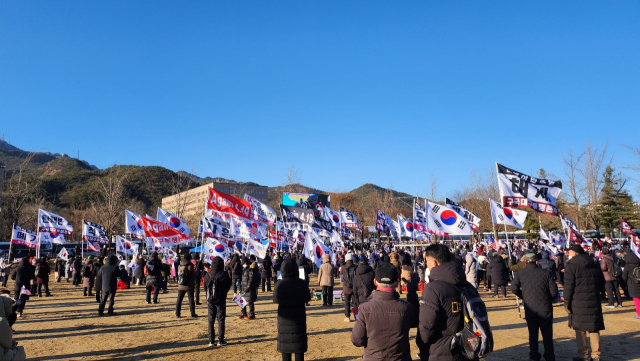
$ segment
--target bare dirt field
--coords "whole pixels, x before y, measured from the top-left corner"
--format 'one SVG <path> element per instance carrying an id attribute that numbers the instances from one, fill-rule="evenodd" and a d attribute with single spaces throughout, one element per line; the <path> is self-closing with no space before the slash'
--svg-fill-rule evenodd
<path id="1" fill-rule="evenodd" d="M 228 299 L 226 334 L 229 346 L 220 348 L 208 348 L 206 306 L 197 306 L 198 319 L 187 318 L 175 319 L 174 306 L 177 293 L 175 285 L 169 287 L 169 293 L 160 295 L 160 304 L 146 305 L 144 286 L 133 286 L 116 294 L 115 309 L 117 316 L 97 317 L 98 306 L 93 297 L 82 297 L 82 289 L 63 282 L 50 284 L 54 297 L 44 298 L 32 297 L 27 305 L 24 316 L 16 321 L 14 337 L 25 349 L 29 360 L 173 360 L 177 359 L 204 360 L 280 360 L 280 355 L 276 350 L 276 306 L 271 299 L 271 293 L 260 293 L 256 306 L 257 320 L 237 320 L 239 308 Z M 306 354 L 306 360 L 361 360 L 362 350 L 350 344 L 350 334 L 353 324 L 344 322 L 343 305 L 340 301 L 330 308 L 321 307 L 321 301 L 312 302 L 307 311 L 309 350 Z M 528 360 L 528 351 L 526 322 L 519 318 L 513 294 L 506 299 L 492 299 L 488 293 L 481 292 L 490 311 L 490 318 L 495 340 L 495 351 L 486 360 Z M 634 319 L 633 301 L 626 301 L 622 309 L 604 310 L 606 330 L 602 332 L 603 360 L 640 360 L 640 320 Z M 555 310 L 554 336 L 557 360 L 569 360 L 576 355 L 575 333 L 567 327 L 567 316 L 559 304 Z M 411 332 L 412 357 L 416 360 L 415 330 Z M 185 298 L 182 315 L 189 315 L 188 306 Z M 317 281 L 312 277 L 312 285 Z M 8 287 L 13 287 L 10 280 Z"/>

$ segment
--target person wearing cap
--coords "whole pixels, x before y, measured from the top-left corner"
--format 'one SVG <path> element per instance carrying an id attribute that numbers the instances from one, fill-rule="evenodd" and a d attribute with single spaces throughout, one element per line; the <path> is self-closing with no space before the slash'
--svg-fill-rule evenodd
<path id="1" fill-rule="evenodd" d="M 345 258 L 346 262 L 341 268 L 340 272 L 342 276 L 343 293 L 344 297 L 345 315 L 344 322 L 350 322 L 351 309 L 351 305 L 353 296 L 353 284 L 357 267 L 353 263 L 353 257 L 352 253 L 347 253 Z"/>
<path id="2" fill-rule="evenodd" d="M 363 361 L 378 360 L 388 360 L 407 361 L 411 360 L 409 336 L 410 328 L 415 327 L 417 323 L 417 306 L 402 300 L 396 290 L 398 282 L 398 270 L 394 265 L 384 264 L 376 268 L 374 283 L 376 288 L 373 292 L 370 299 L 360 305 L 357 319 L 351 334 L 351 343 L 357 347 L 364 347 L 363 356 Z"/>
<path id="3" fill-rule="evenodd" d="M 322 292 L 323 306 L 333 306 L 333 296 L 334 276 L 334 272 L 333 267 L 330 262 L 330 257 L 328 254 L 324 254 L 322 264 L 318 272 L 318 283 L 322 288 Z"/>
<path id="4" fill-rule="evenodd" d="M 515 273 L 512 282 L 511 289 L 514 294 L 523 300 L 527 325 L 529 333 L 529 349 L 530 347 L 529 359 L 533 361 L 539 361 L 542 355 L 538 351 L 538 331 L 542 334 L 544 349 L 544 359 L 547 361 L 555 361 L 555 356 L 553 342 L 553 301 L 558 293 L 558 289 L 552 274 L 538 266 L 536 261 L 537 255 L 533 253 L 528 253 L 524 255 L 526 267 Z"/>
<path id="5" fill-rule="evenodd" d="M 572 244 L 567 253 L 569 258 L 565 263 L 564 306 L 569 316 L 569 327 L 575 329 L 578 353 L 578 357 L 574 357 L 573 361 L 590 361 L 589 348 L 586 337 L 590 337 L 591 355 L 592 361 L 600 361 L 601 354 L 600 347 L 600 331 L 605 329 L 601 305 L 599 295 L 604 279 L 601 269 L 594 259 L 585 254 L 583 248 L 577 244 Z"/>
<path id="6" fill-rule="evenodd" d="M 457 262 L 452 261 L 452 256 L 447 247 L 441 244 L 434 244 L 425 249 L 425 259 L 429 274 L 430 282 L 425 285 L 420 303 L 418 333 L 416 337 L 416 343 L 420 351 L 420 359 L 424 361 L 429 360 L 455 360 L 451 352 L 451 345 L 454 335 L 462 330 L 461 291 L 468 283 L 461 265 Z"/>

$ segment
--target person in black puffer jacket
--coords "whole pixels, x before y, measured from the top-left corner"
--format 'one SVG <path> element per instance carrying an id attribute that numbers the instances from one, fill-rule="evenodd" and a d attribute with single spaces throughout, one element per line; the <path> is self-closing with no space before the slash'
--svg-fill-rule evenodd
<path id="1" fill-rule="evenodd" d="M 462 312 L 452 313 L 452 307 L 454 303 L 461 304 L 461 289 L 471 285 L 466 281 L 466 277 L 460 264 L 452 260 L 451 254 L 446 246 L 439 244 L 435 244 L 426 248 L 425 252 L 430 281 L 424 288 L 420 305 L 418 332 L 416 339 L 416 343 L 420 350 L 420 356 L 422 361 L 453 361 L 454 357 L 451 351 L 452 338 L 458 332 L 462 330 Z"/>
<path id="2" fill-rule="evenodd" d="M 208 328 L 209 346 L 213 346 L 215 337 L 214 323 L 217 318 L 218 324 L 218 346 L 226 346 L 225 335 L 226 305 L 226 301 L 227 295 L 231 287 L 231 279 L 226 271 L 224 271 L 224 262 L 221 257 L 216 256 L 212 261 L 211 266 L 211 270 L 205 276 L 204 282 L 208 307 Z M 212 287 L 210 286 L 215 286 L 215 291 L 210 300 L 209 291 Z M 215 282 L 213 285 L 210 283 Z"/>
<path id="3" fill-rule="evenodd" d="M 600 331 L 605 329 L 600 298 L 600 290 L 605 281 L 601 270 L 592 257 L 586 255 L 580 245 L 572 244 L 567 253 L 570 258 L 565 264 L 564 304 L 566 310 L 569 314 L 569 326 L 575 330 L 578 349 L 578 357 L 573 360 L 589 360 L 589 348 L 587 342 L 587 335 L 590 339 L 591 349 L 591 356 L 594 361 L 600 361 Z"/>
<path id="4" fill-rule="evenodd" d="M 118 261 L 117 257 L 114 255 L 109 255 L 107 259 L 107 264 L 101 267 L 97 276 L 101 278 L 102 290 L 102 297 L 99 306 L 98 315 L 103 316 L 107 300 L 109 298 L 108 315 L 115 315 L 114 310 L 114 304 L 115 294 L 117 290 L 117 278 L 120 277 L 120 271 L 117 265 Z"/>
<path id="5" fill-rule="evenodd" d="M 151 295 L 152 289 L 154 293 L 153 298 L 153 303 L 156 304 L 158 303 L 158 297 L 160 286 L 162 281 L 161 270 L 163 265 L 159 258 L 157 252 L 153 252 L 150 257 L 146 265 L 146 292 L 147 290 L 146 300 L 147 304 L 151 304 Z"/>
<path id="6" fill-rule="evenodd" d="M 550 273 L 555 277 L 556 271 L 556 267 L 555 262 L 549 259 L 549 255 L 548 251 L 543 251 L 540 253 L 540 257 L 541 257 L 538 261 L 538 267 Z"/>
<path id="7" fill-rule="evenodd" d="M 94 288 L 96 300 L 97 303 L 100 303 L 101 299 L 102 289 L 102 278 L 97 276 L 101 267 L 104 266 L 104 257 L 100 256 L 97 263 L 95 263 L 93 268 L 94 278 Z"/>
<path id="8" fill-rule="evenodd" d="M 76 287 L 81 284 L 82 280 L 82 276 L 81 271 L 83 265 L 82 264 L 82 260 L 81 256 L 76 256 L 73 262 L 73 279 L 72 283 L 74 287 Z"/>
<path id="9" fill-rule="evenodd" d="M 277 351 L 282 353 L 283 361 L 291 361 L 291 354 L 295 354 L 295 360 L 300 361 L 304 360 L 304 353 L 308 350 L 306 319 L 306 310 L 305 306 L 311 298 L 307 282 L 299 278 L 299 271 L 295 261 L 291 259 L 287 259 L 282 264 L 281 270 L 282 280 L 275 285 L 273 296 L 273 302 L 278 304 L 278 326 Z"/>
<path id="10" fill-rule="evenodd" d="M 628 289 L 629 296 L 633 298 L 635 304 L 636 310 L 636 314 L 635 318 L 640 320 L 640 283 L 636 283 L 633 277 L 633 273 L 636 268 L 640 267 L 640 260 L 632 250 L 628 249 L 625 252 L 625 265 L 622 276 L 622 279 L 626 281 Z"/>
<path id="11" fill-rule="evenodd" d="M 501 248 L 498 255 L 491 259 L 488 266 L 488 271 L 491 275 L 491 282 L 493 283 L 494 291 L 494 298 L 498 298 L 498 288 L 502 288 L 502 296 L 506 298 L 506 286 L 509 280 L 509 270 L 502 256 L 503 252 Z"/>
<path id="12" fill-rule="evenodd" d="M 257 299 L 257 289 L 259 282 L 259 276 L 258 267 L 255 261 L 255 256 L 253 254 L 248 258 L 244 257 L 244 264 L 242 280 L 242 286 L 245 300 L 247 301 L 247 306 L 241 309 L 241 315 L 237 318 L 242 319 L 251 320 L 255 319 L 255 302 Z"/>
<path id="13" fill-rule="evenodd" d="M 511 287 L 512 292 L 523 300 L 525 315 L 529 333 L 530 360 L 539 361 L 541 356 L 538 350 L 538 331 L 542 334 L 543 342 L 545 351 L 544 358 L 547 361 L 555 361 L 555 356 L 553 342 L 553 302 L 558 292 L 557 286 L 553 278 L 553 274 L 537 266 L 536 261 L 537 256 L 533 253 L 529 253 L 524 256 L 526 264 L 525 268 L 515 272 Z"/>
<path id="14" fill-rule="evenodd" d="M 263 262 L 263 267 L 261 275 L 262 291 L 265 292 L 271 292 L 271 287 L 272 265 L 273 267 L 270 256 L 267 254 L 264 259 Z"/>
<path id="15" fill-rule="evenodd" d="M 35 269 L 31 265 L 26 257 L 21 259 L 18 267 L 14 269 L 11 275 L 11 279 L 14 280 L 14 299 L 18 300 L 19 299 L 22 301 L 16 310 L 18 317 L 21 317 L 25 307 L 28 296 L 24 295 L 22 297 L 20 295 L 22 287 L 29 289 L 31 281 L 35 278 Z"/>
<path id="16" fill-rule="evenodd" d="M 362 303 L 366 302 L 369 297 L 375 288 L 374 281 L 375 275 L 373 269 L 368 265 L 366 260 L 362 260 L 358 262 L 358 266 L 356 269 L 355 276 L 353 282 L 354 305 L 358 308 Z"/>
<path id="17" fill-rule="evenodd" d="M 197 281 L 194 266 L 191 262 L 191 254 L 185 254 L 184 259 L 181 260 L 177 269 L 178 285 L 178 295 L 177 295 L 175 312 L 176 318 L 181 318 L 181 312 L 182 304 L 185 294 L 187 294 L 190 312 L 192 318 L 198 317 L 195 312 L 194 289 L 195 282 Z M 181 270 L 183 274 L 181 278 L 180 274 Z M 182 285 L 180 282 L 186 283 Z"/>
<path id="18" fill-rule="evenodd" d="M 235 253 L 233 259 L 231 262 L 232 279 L 233 289 L 234 294 L 241 293 L 242 291 L 242 279 L 243 265 L 239 255 Z"/>
<path id="19" fill-rule="evenodd" d="M 144 260 L 142 256 L 140 256 L 136 262 L 137 267 L 135 271 L 136 285 L 140 286 L 144 280 L 145 276 L 144 273 L 144 269 L 146 265 L 146 261 Z"/>

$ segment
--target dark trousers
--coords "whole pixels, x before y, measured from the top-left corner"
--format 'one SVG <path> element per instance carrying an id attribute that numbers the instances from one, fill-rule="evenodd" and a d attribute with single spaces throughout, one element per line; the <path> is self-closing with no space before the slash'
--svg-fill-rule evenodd
<path id="1" fill-rule="evenodd" d="M 215 322 L 217 319 L 218 327 L 218 339 L 221 343 L 225 338 L 225 330 L 226 308 L 226 304 L 224 300 L 220 305 L 215 305 L 208 302 L 208 334 L 210 343 L 214 343 L 215 337 Z"/>
<path id="2" fill-rule="evenodd" d="M 17 309 L 14 311 L 22 313 L 25 307 L 26 303 L 26 302 L 29 298 L 30 297 L 25 295 L 21 296 L 20 294 L 21 292 L 21 288 L 18 284 L 14 289 L 14 299 L 20 299 L 21 303 L 17 308 Z"/>
<path id="3" fill-rule="evenodd" d="M 564 285 L 564 272 L 561 272 L 561 270 L 559 270 L 556 272 L 556 276 L 558 281 L 561 285 Z"/>
<path id="4" fill-rule="evenodd" d="M 506 297 L 506 284 L 499 285 L 495 284 L 494 287 L 494 296 L 497 296 L 498 294 L 498 288 L 500 288 L 503 296 Z"/>
<path id="5" fill-rule="evenodd" d="M 482 284 L 481 283 L 486 287 L 486 271 L 485 271 L 481 269 L 477 269 L 477 280 L 478 284 Z"/>
<path id="6" fill-rule="evenodd" d="M 7 282 L 9 277 L 9 275 L 3 275 L 1 276 L 2 278 L 2 287 L 6 287 Z"/>
<path id="7" fill-rule="evenodd" d="M 99 307 L 98 313 L 101 315 L 104 313 L 105 306 L 107 301 L 108 298 L 109 300 L 108 312 L 109 314 L 113 313 L 114 309 L 114 304 L 115 292 L 103 292 Z"/>
<path id="8" fill-rule="evenodd" d="M 614 293 L 617 300 L 617 303 L 621 306 L 622 302 L 617 280 L 613 280 L 615 281 L 606 281 L 605 288 L 606 286 L 606 290 L 608 297 L 608 305 L 613 305 L 614 299 Z"/>
<path id="9" fill-rule="evenodd" d="M 181 314 L 181 308 L 185 293 L 187 294 L 189 305 L 191 316 L 193 317 L 196 315 L 195 310 L 194 294 L 194 290 L 193 289 L 190 289 L 186 290 L 178 290 L 178 293 L 176 303 L 176 308 L 175 312 L 176 316 L 180 316 Z"/>
<path id="10" fill-rule="evenodd" d="M 195 292 L 195 302 L 196 304 L 200 304 L 200 284 L 199 280 L 196 280 L 196 285 L 194 290 Z"/>
<path id="11" fill-rule="evenodd" d="M 623 279 L 622 278 L 618 280 L 620 287 L 622 290 L 625 298 L 631 298 L 629 295 L 627 282 Z"/>
<path id="12" fill-rule="evenodd" d="M 323 305 L 327 305 L 332 306 L 333 302 L 333 286 L 322 286 Z"/>
<path id="13" fill-rule="evenodd" d="M 237 278 L 235 278 L 232 280 L 233 286 L 233 290 L 234 294 L 236 294 L 240 292 L 242 292 L 242 286 L 241 279 Z"/>
<path id="14" fill-rule="evenodd" d="M 271 277 L 267 277 L 269 278 L 263 278 L 261 279 L 262 289 L 263 292 L 271 292 Z M 265 287 L 266 285 L 266 289 Z"/>
<path id="15" fill-rule="evenodd" d="M 63 275 L 64 270 L 63 272 L 59 272 L 58 270 L 56 280 L 57 284 L 58 283 L 60 282 Z"/>
<path id="16" fill-rule="evenodd" d="M 241 316 L 255 316 L 255 306 L 254 302 L 247 302 L 247 306 L 241 309 Z"/>
<path id="17" fill-rule="evenodd" d="M 353 293 L 348 293 L 350 294 L 344 294 L 345 315 L 345 317 L 349 318 L 351 314 L 351 302 L 353 298 Z"/>
<path id="18" fill-rule="evenodd" d="M 101 296 L 102 294 L 101 289 L 97 289 L 96 291 L 95 289 L 96 302 L 98 302 L 98 304 L 101 300 Z"/>
<path id="19" fill-rule="evenodd" d="M 160 288 L 160 286 L 158 285 L 147 285 L 146 288 L 147 293 L 146 294 L 146 302 L 151 302 L 151 294 L 152 288 L 154 293 L 153 298 L 153 302 L 156 303 L 158 302 L 158 296 Z"/>
<path id="20" fill-rule="evenodd" d="M 285 361 L 292 361 L 292 355 L 294 355 L 295 354 L 287 353 L 283 353 L 282 356 L 282 360 Z M 295 361 L 304 361 L 304 353 L 296 353 L 295 356 Z"/>
<path id="21" fill-rule="evenodd" d="M 487 274 L 486 279 L 487 277 L 487 281 L 486 286 L 488 290 L 491 290 L 492 286 L 492 278 L 490 274 Z"/>
<path id="22" fill-rule="evenodd" d="M 42 294 L 42 287 L 44 286 L 45 293 L 46 295 L 50 295 L 49 286 L 48 287 L 48 282 L 44 283 L 38 283 L 37 288 L 37 292 L 38 296 L 41 296 Z"/>
<path id="23" fill-rule="evenodd" d="M 531 312 L 525 312 L 526 321 L 529 333 L 530 358 L 531 360 L 540 361 L 541 355 L 538 351 L 538 344 L 539 342 L 538 335 L 539 330 L 542 335 L 544 350 L 544 357 L 546 361 L 554 361 L 555 357 L 553 341 L 553 314 L 542 315 Z"/>
<path id="24" fill-rule="evenodd" d="M 74 273 L 73 276 L 72 285 L 75 286 L 76 286 L 82 283 L 82 278 L 80 274 L 78 273 Z"/>

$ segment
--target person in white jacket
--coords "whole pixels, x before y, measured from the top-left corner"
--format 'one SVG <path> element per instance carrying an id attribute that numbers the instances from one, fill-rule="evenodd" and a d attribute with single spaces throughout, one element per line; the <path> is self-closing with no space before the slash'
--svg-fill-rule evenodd
<path id="1" fill-rule="evenodd" d="M 465 265 L 464 269 L 466 280 L 476 288 L 478 287 L 477 273 L 476 271 L 477 261 L 473 255 L 473 252 L 467 250 L 465 258 Z"/>

